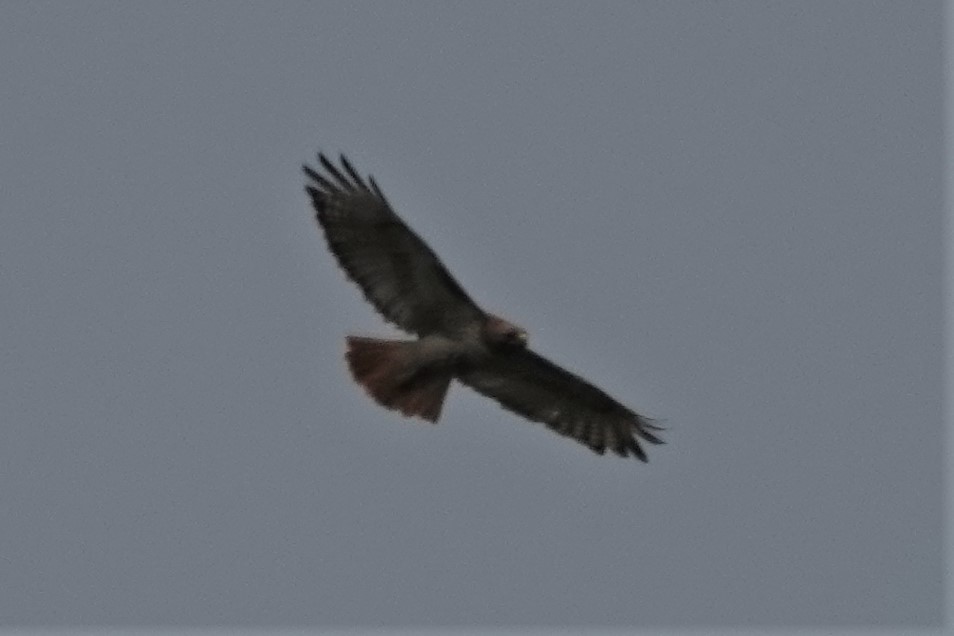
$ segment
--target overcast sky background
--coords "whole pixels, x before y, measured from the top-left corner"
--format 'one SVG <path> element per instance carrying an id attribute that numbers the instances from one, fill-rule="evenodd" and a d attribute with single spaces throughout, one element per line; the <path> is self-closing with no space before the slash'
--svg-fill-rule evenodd
<path id="1" fill-rule="evenodd" d="M 938 626 L 942 619 L 942 7 L 940 2 L 816 2 L 438 3 L 4 3 L 0 9 L 0 325 L 0 627 L 594 626 L 599 627 Z M 392 334 L 339 271 L 312 221 L 299 168 L 319 150 L 346 152 L 360 171 L 373 173 L 399 213 L 426 239 L 477 301 L 529 329 L 533 347 L 666 425 L 666 446 L 649 448 L 650 464 L 597 455 L 460 387 L 453 387 L 438 427 L 407 421 L 375 405 L 351 382 L 341 357 L 346 333 Z"/>

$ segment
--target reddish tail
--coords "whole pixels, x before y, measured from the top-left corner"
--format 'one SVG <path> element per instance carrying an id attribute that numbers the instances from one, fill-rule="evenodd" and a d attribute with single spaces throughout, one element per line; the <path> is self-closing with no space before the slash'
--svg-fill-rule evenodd
<path id="1" fill-rule="evenodd" d="M 398 341 L 348 336 L 346 358 L 353 376 L 378 403 L 388 408 L 398 410 L 406 416 L 418 416 L 431 422 L 438 420 L 451 377 L 448 373 L 431 372 L 415 368 L 409 348 L 414 346 L 414 341 Z"/>

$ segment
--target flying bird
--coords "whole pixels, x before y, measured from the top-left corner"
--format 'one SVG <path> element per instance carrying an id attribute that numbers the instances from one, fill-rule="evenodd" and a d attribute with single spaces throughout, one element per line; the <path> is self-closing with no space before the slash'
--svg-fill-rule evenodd
<path id="1" fill-rule="evenodd" d="M 601 455 L 608 449 L 618 455 L 648 460 L 637 438 L 656 445 L 664 442 L 654 433 L 663 430 L 650 419 L 634 412 L 588 382 L 528 349 L 527 331 L 480 308 L 452 276 L 428 245 L 396 214 L 373 177 L 363 178 L 342 154 L 339 167 L 319 153 L 319 170 L 303 165 L 309 183 L 305 186 L 330 249 L 347 276 L 356 284 L 385 320 L 418 337 L 409 341 L 351 336 L 346 337 L 346 359 L 354 380 L 381 406 L 437 423 L 451 380 L 456 380 L 531 421 L 542 422 L 557 433 L 574 439 Z"/>

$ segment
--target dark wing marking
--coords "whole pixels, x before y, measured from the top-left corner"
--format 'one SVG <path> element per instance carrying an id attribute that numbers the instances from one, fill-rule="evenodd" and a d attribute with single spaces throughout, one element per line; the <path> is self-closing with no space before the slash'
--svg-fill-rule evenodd
<path id="1" fill-rule="evenodd" d="M 318 154 L 322 173 L 306 165 L 302 168 L 311 181 L 305 188 L 310 197 L 330 249 L 350 279 L 360 287 L 366 297 L 386 319 L 403 329 L 421 336 L 436 332 L 451 333 L 482 317 L 483 313 L 451 275 L 426 243 L 396 215 L 373 178 L 363 179 L 342 154 L 340 170 L 324 154 Z"/>
<path id="2" fill-rule="evenodd" d="M 496 354 L 477 367 L 459 374 L 458 379 L 478 392 L 497 401 L 504 407 L 532 421 L 542 422 L 562 435 L 574 438 L 600 455 L 608 448 L 622 457 L 632 455 L 645 462 L 647 458 L 636 437 L 653 444 L 664 443 L 653 432 L 663 430 L 649 419 L 630 410 L 593 385 L 529 350 L 515 349 Z"/>

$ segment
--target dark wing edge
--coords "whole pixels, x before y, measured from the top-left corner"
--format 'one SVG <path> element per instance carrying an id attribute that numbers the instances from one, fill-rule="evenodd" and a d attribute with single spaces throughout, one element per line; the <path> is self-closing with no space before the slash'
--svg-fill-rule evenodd
<path id="1" fill-rule="evenodd" d="M 608 449 L 622 457 L 633 456 L 644 462 L 649 461 L 637 438 L 652 444 L 665 443 L 654 433 L 665 430 L 650 418 L 635 413 L 590 383 L 529 350 L 522 349 L 499 353 L 493 356 L 484 364 L 460 374 L 460 381 L 485 396 L 495 400 L 503 407 L 532 421 L 545 423 L 548 427 L 561 435 L 575 439 L 601 456 Z"/>
<path id="2" fill-rule="evenodd" d="M 356 283 L 366 298 L 386 320 L 404 330 L 421 336 L 436 332 L 449 332 L 482 317 L 483 313 L 453 277 L 426 243 L 396 215 L 373 177 L 363 178 L 344 155 L 340 155 L 340 169 L 324 154 L 318 153 L 319 171 L 303 164 L 302 170 L 310 180 L 305 189 L 310 198 L 330 250 L 350 280 Z"/>

